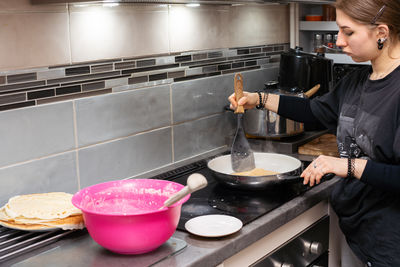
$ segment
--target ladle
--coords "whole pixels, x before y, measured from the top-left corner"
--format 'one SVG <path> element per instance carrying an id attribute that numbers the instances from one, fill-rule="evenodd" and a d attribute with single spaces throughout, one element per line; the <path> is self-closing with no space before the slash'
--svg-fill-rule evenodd
<path id="1" fill-rule="evenodd" d="M 207 182 L 206 178 L 202 175 L 198 173 L 193 173 L 188 177 L 187 181 L 187 185 L 179 191 L 171 196 L 166 200 L 161 208 L 168 207 L 179 201 L 187 195 L 192 193 L 207 186 Z"/>

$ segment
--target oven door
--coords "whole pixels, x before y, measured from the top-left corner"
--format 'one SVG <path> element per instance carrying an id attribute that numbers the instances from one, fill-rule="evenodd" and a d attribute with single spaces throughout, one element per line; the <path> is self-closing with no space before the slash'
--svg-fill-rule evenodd
<path id="1" fill-rule="evenodd" d="M 306 230 L 283 245 L 251 266 L 258 267 L 310 267 L 312 266 L 317 267 L 328 266 L 329 229 L 329 216 L 326 216 L 308 228 Z"/>

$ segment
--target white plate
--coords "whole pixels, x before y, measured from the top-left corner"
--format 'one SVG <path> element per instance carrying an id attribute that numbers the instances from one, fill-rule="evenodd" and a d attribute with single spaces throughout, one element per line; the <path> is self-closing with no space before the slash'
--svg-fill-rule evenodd
<path id="1" fill-rule="evenodd" d="M 186 230 L 191 233 L 199 236 L 208 237 L 219 237 L 229 235 L 234 233 L 240 230 L 243 225 L 242 221 L 232 216 L 215 214 L 210 215 L 206 215 L 193 218 L 186 222 L 185 225 Z"/>

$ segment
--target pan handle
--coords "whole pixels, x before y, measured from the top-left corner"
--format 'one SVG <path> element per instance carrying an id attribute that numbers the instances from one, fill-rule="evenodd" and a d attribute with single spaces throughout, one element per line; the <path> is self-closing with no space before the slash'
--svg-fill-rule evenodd
<path id="1" fill-rule="evenodd" d="M 289 175 L 277 174 L 278 179 L 291 180 L 301 179 L 300 175 Z M 323 181 L 324 180 L 328 180 L 332 179 L 335 175 L 334 173 L 328 173 L 322 176 Z"/>

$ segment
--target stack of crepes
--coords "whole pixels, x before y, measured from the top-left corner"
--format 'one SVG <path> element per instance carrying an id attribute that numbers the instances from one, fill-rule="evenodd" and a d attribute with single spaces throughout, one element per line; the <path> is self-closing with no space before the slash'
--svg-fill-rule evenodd
<path id="1" fill-rule="evenodd" d="M 80 229 L 84 228 L 84 223 L 81 211 L 71 204 L 72 195 L 64 192 L 52 192 L 49 193 L 21 195 L 12 197 L 0 210 L 0 225 L 10 228 L 25 230 L 44 230 L 61 228 L 65 230 L 76 229 Z"/>

